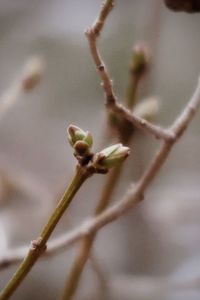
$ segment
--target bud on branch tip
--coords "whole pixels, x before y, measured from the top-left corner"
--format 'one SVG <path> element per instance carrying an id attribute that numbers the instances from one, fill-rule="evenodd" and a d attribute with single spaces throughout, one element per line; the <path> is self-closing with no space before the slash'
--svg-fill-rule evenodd
<path id="1" fill-rule="evenodd" d="M 67 130 L 68 134 L 68 138 L 69 142 L 75 151 L 74 154 L 79 161 L 80 162 L 84 161 L 87 165 L 91 161 L 91 166 L 95 169 L 97 173 L 105 173 L 111 168 L 117 165 L 122 162 L 126 159 L 130 152 L 129 148 L 122 145 L 121 143 L 110 146 L 95 154 L 91 153 L 91 148 L 93 144 L 93 140 L 92 136 L 88 131 L 84 131 L 80 128 L 74 125 L 70 125 Z"/>
<path id="2" fill-rule="evenodd" d="M 132 59 L 130 67 L 131 72 L 134 76 L 141 77 L 146 71 L 148 67 L 149 63 L 149 52 L 146 45 L 142 43 L 138 44 L 133 48 L 133 50 Z"/>
<path id="3" fill-rule="evenodd" d="M 68 131 L 68 138 L 69 142 L 74 149 L 76 147 L 77 142 L 81 145 L 83 146 L 85 144 L 88 148 L 89 149 L 91 148 L 93 144 L 93 140 L 92 136 L 88 131 L 84 131 L 80 128 L 74 125 L 70 125 L 68 128 L 67 133 Z M 83 143 L 80 143 L 81 142 Z"/>
<path id="4" fill-rule="evenodd" d="M 100 167 L 104 168 L 109 169 L 117 165 L 125 160 L 128 156 L 130 152 L 130 150 L 129 148 L 124 146 L 121 144 L 117 144 L 106 148 L 95 155 L 93 160 L 94 164 L 97 168 Z"/>

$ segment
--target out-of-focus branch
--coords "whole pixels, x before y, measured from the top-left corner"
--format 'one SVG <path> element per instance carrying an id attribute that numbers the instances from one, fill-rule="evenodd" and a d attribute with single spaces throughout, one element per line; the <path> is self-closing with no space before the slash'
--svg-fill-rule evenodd
<path id="1" fill-rule="evenodd" d="M 136 103 L 137 99 L 137 94 L 139 85 L 141 81 L 141 80 L 147 72 L 147 71 L 149 67 L 149 52 L 147 46 L 143 43 L 137 43 L 133 48 L 131 57 L 131 61 L 129 67 L 129 79 L 126 96 L 126 106 L 131 110 L 132 110 Z"/>
<path id="2" fill-rule="evenodd" d="M 13 84 L 9 86 L 7 90 L 1 95 L 0 100 L 0 120 L 4 115 L 18 100 L 22 94 L 30 91 L 40 82 L 44 69 L 44 62 L 42 58 L 36 56 L 29 59 L 28 60 L 25 65 L 23 69 L 22 74 L 17 78 Z"/>
<path id="3" fill-rule="evenodd" d="M 160 150 L 156 154 L 146 171 L 136 185 L 131 185 L 128 191 L 124 196 L 123 199 L 99 215 L 92 218 L 86 221 L 80 226 L 74 229 L 61 237 L 54 240 L 49 243 L 46 251 L 43 255 L 43 257 L 62 251 L 84 237 L 86 237 L 92 233 L 96 232 L 106 225 L 114 221 L 127 212 L 143 199 L 144 193 L 165 162 L 174 144 L 181 136 L 187 128 L 200 105 L 200 82 L 199 82 L 195 92 L 183 111 L 171 127 L 171 129 L 175 136 L 174 141 L 164 141 L 161 146 Z M 0 268 L 8 266 L 22 260 L 27 248 L 22 247 L 4 255 L 0 260 Z"/>
<path id="4" fill-rule="evenodd" d="M 93 251 L 90 255 L 90 263 L 92 268 L 95 273 L 98 280 L 99 286 L 99 299 L 104 299 L 106 300 L 108 296 L 109 292 L 108 283 L 108 276 L 104 271 L 98 260 L 98 258 Z"/>
<path id="5" fill-rule="evenodd" d="M 157 125 L 155 125 L 145 119 L 141 118 L 133 113 L 122 105 L 117 102 L 107 105 L 107 108 L 114 113 L 119 116 L 128 121 L 135 127 L 147 133 L 152 135 L 157 139 L 169 140 L 173 140 L 175 138 L 173 134 L 170 130 L 164 129 L 161 127 Z"/>
<path id="6" fill-rule="evenodd" d="M 126 159 L 130 152 L 128 147 L 125 147 L 121 144 L 117 144 L 106 148 L 101 151 L 94 154 L 91 150 L 93 143 L 93 137 L 88 131 L 84 131 L 80 128 L 71 124 L 68 128 L 68 140 L 74 151 L 74 155 L 78 162 L 74 176 L 71 182 L 64 193 L 47 222 L 40 232 L 39 236 L 36 240 L 32 241 L 29 249 L 24 259 L 15 273 L 0 294 L 0 300 L 5 300 L 9 299 L 35 264 L 44 251 L 46 251 L 46 244 L 64 213 L 66 211 L 74 197 L 84 182 L 90 177 L 95 174 L 105 174 L 112 168 Z"/>
<path id="7" fill-rule="evenodd" d="M 46 249 L 46 244 L 48 240 L 55 228 L 60 219 L 65 211 L 68 207 L 77 192 L 81 186 L 85 181 L 92 174 L 88 173 L 87 169 L 78 166 L 75 173 L 74 177 L 71 182 L 48 221 L 45 225 L 41 232 L 39 236 L 36 240 L 32 241 L 29 249 L 24 259 L 20 265 L 15 273 L 0 294 L 0 299 L 3 300 L 9 299 L 32 268 L 38 259 L 41 255 Z"/>
<path id="8" fill-rule="evenodd" d="M 172 145 L 175 141 L 175 137 L 173 133 L 168 130 L 165 130 L 146 121 L 137 117 L 132 116 L 131 123 L 129 119 L 131 115 L 129 111 L 122 107 L 118 102 L 113 90 L 113 85 L 106 66 L 97 47 L 97 39 L 103 27 L 106 18 L 113 5 L 113 1 L 106 0 L 104 3 L 96 22 L 86 32 L 92 57 L 100 77 L 102 81 L 102 85 L 105 93 L 106 101 L 106 106 L 109 112 L 112 107 L 112 117 L 118 116 L 123 117 L 122 120 L 121 129 L 118 125 L 119 134 L 120 138 L 123 139 L 123 143 L 128 143 L 129 139 L 132 134 L 132 128 L 129 135 L 130 123 L 145 131 L 149 132 L 156 137 L 164 140 L 163 145 L 155 161 L 155 167 L 153 164 L 152 170 L 161 162 L 162 165 L 162 160 L 166 158 Z M 96 235 L 96 231 L 87 236 L 82 242 L 77 257 L 76 257 L 69 274 L 64 290 L 62 298 L 64 300 L 68 300 L 72 299 L 78 286 L 79 280 L 90 253 Z M 137 78 L 140 79 L 144 72 L 147 64 L 144 58 L 146 57 L 141 48 L 140 47 L 136 52 L 139 64 L 137 68 L 133 70 Z M 102 213 L 109 203 L 110 197 L 105 198 L 101 196 L 95 212 L 97 216 Z M 135 102 L 136 90 L 138 86 L 138 82 L 134 76 L 133 89 L 129 95 L 127 105 L 131 109 Z M 110 194 L 114 191 L 115 183 L 109 187 L 108 191 Z M 143 195 L 141 193 L 137 195 L 137 202 Z M 120 171 L 117 170 L 115 176 L 119 178 Z M 102 15 L 106 17 L 101 20 Z M 153 177 L 153 173 L 149 175 Z M 97 27 L 99 23 L 101 26 Z"/>
<path id="9" fill-rule="evenodd" d="M 86 31 L 92 56 L 101 79 L 103 88 L 105 92 L 107 105 L 116 103 L 116 97 L 113 92 L 112 81 L 109 77 L 108 71 L 103 61 L 97 48 L 97 38 L 103 27 L 106 18 L 110 10 L 112 9 L 114 1 L 105 1 L 98 17 L 93 26 Z M 133 49 L 132 54 L 130 68 L 130 75 L 128 89 L 125 102 L 127 107 L 131 110 L 135 104 L 139 84 L 147 69 L 148 64 L 147 59 L 147 49 L 143 45 L 139 44 Z M 96 233 L 91 233 L 82 241 L 76 257 L 68 276 L 63 295 L 63 299 L 71 299 L 77 288 L 80 278 L 90 254 L 94 241 L 96 237 Z M 98 215 L 106 209 L 111 201 L 112 195 L 122 173 L 123 166 L 119 165 L 118 167 L 113 169 L 107 177 L 97 204 L 95 211 L 95 215 Z M 123 117 L 123 119 L 111 111 L 107 110 L 108 116 L 108 123 L 109 127 L 114 128 L 118 136 L 120 142 L 127 145 L 129 144 L 134 131 L 129 121 Z M 102 15 L 106 17 L 100 22 Z"/>

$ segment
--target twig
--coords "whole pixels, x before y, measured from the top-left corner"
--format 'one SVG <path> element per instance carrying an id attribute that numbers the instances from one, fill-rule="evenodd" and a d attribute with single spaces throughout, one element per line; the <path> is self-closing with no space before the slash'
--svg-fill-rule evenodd
<path id="1" fill-rule="evenodd" d="M 43 60 L 39 57 L 34 56 L 36 57 L 29 58 L 25 65 L 23 69 L 22 75 L 17 78 L 13 84 L 1 95 L 0 100 L 0 118 L 2 118 L 5 113 L 17 102 L 23 92 L 28 92 L 34 88 L 39 82 L 41 78 L 44 68 L 44 64 Z"/>
<path id="2" fill-rule="evenodd" d="M 101 228 L 107 224 L 112 222 L 117 219 L 125 213 L 143 199 L 144 193 L 146 189 L 150 184 L 156 175 L 163 165 L 167 158 L 173 146 L 178 140 L 183 133 L 187 128 L 193 117 L 200 105 L 200 83 L 199 81 L 197 87 L 193 96 L 183 111 L 174 123 L 171 128 L 172 132 L 174 133 L 175 137 L 173 141 L 164 141 L 146 171 L 136 185 L 131 186 L 129 190 L 122 200 L 105 211 L 99 215 L 95 217 L 72 232 L 68 236 L 65 241 L 65 245 L 71 244 L 79 240 L 84 236 L 97 231 Z"/>
<path id="3" fill-rule="evenodd" d="M 35 263 L 44 251 L 46 251 L 46 244 L 59 221 L 73 199 L 75 195 L 87 178 L 88 178 L 94 174 L 105 174 L 113 167 L 125 160 L 129 154 L 129 148 L 119 144 L 113 145 L 104 149 L 101 151 L 94 154 L 91 150 L 93 143 L 93 138 L 89 131 L 84 131 L 80 128 L 71 124 L 68 128 L 68 140 L 74 151 L 74 155 L 78 161 L 75 174 L 71 182 L 48 221 L 42 230 L 38 238 L 32 242 L 29 250 L 26 256 L 14 275 L 0 294 L 0 300 L 7 300 L 14 292 L 29 272 Z"/>
<path id="4" fill-rule="evenodd" d="M 125 108 L 117 102 L 117 98 L 114 93 L 112 84 L 112 80 L 110 78 L 109 74 L 101 56 L 97 48 L 97 38 L 103 27 L 106 18 L 109 12 L 113 6 L 113 1 L 106 1 L 103 6 L 99 16 L 93 26 L 86 31 L 86 35 L 88 38 L 91 54 L 96 67 L 102 81 L 102 86 L 103 86 L 106 98 L 106 107 L 110 110 L 116 113 L 121 116 L 126 120 L 130 121 L 133 125 L 139 127 L 139 128 L 149 132 L 158 138 L 161 138 L 166 140 L 173 138 L 169 133 L 164 131 L 160 128 L 149 123 L 149 122 L 132 115 L 130 111 Z M 102 13 L 104 17 L 103 20 L 99 21 Z M 101 12 L 106 8 L 106 14 Z M 99 28 L 99 23 L 101 25 Z"/>
<path id="5" fill-rule="evenodd" d="M 200 105 L 200 81 L 199 81 L 196 89 L 193 96 L 183 111 L 171 127 L 171 130 L 175 136 L 174 141 L 164 141 L 162 144 L 160 149 L 155 156 L 151 162 L 149 167 L 137 184 L 130 187 L 128 191 L 121 201 L 109 208 L 99 215 L 92 218 L 86 221 L 80 226 L 59 238 L 49 243 L 48 249 L 43 255 L 51 255 L 59 251 L 63 250 L 72 245 L 84 237 L 86 237 L 90 234 L 96 232 L 106 225 L 114 221 L 120 217 L 127 212 L 137 204 L 143 197 L 144 193 L 146 189 L 150 184 L 164 163 L 168 156 L 173 146 L 178 140 L 187 128 L 192 120 Z M 0 268 L 5 267 L 22 260 L 26 251 L 24 247 L 18 250 L 14 250 L 9 254 L 0 259 Z"/>
<path id="6" fill-rule="evenodd" d="M 65 192 L 52 215 L 47 223 L 44 227 L 39 236 L 36 240 L 32 241 L 29 249 L 28 253 L 14 275 L 0 294 L 0 299 L 3 300 L 9 299 L 9 298 L 14 292 L 29 272 L 42 253 L 46 250 L 46 244 L 48 240 L 60 219 L 67 208 L 71 202 L 73 198 L 83 183 L 88 177 L 92 175 L 88 171 L 88 169 L 80 166 L 77 166 L 76 172 L 74 177 L 71 183 Z"/>
<path id="7" fill-rule="evenodd" d="M 96 275 L 99 282 L 99 299 L 103 299 L 106 300 L 108 296 L 109 292 L 108 281 L 108 277 L 107 275 L 102 268 L 102 267 L 99 262 L 98 259 L 94 253 L 94 251 L 92 251 L 92 253 L 90 255 L 90 263 L 92 268 Z"/>
<path id="8" fill-rule="evenodd" d="M 122 107 L 118 102 L 113 90 L 112 82 L 105 64 L 97 48 L 97 39 L 103 27 L 106 18 L 108 14 L 113 6 L 113 1 L 106 0 L 104 3 L 100 12 L 99 16 L 93 26 L 86 31 L 86 35 L 88 39 L 89 44 L 92 57 L 95 65 L 102 81 L 102 85 L 105 93 L 106 101 L 106 107 L 113 112 L 117 112 L 123 117 L 123 121 L 130 121 L 129 119 L 131 115 L 131 123 L 143 130 L 149 132 L 158 138 L 165 140 L 155 161 L 155 165 L 152 170 L 158 165 L 159 167 L 159 162 L 166 158 L 176 138 L 173 133 L 168 130 L 163 129 L 137 117 L 132 116 L 129 111 Z M 96 231 L 87 236 L 82 242 L 79 253 L 74 262 L 71 269 L 67 280 L 64 288 L 64 292 L 62 296 L 62 300 L 71 300 L 77 288 L 80 278 L 81 274 L 83 270 L 93 244 L 96 235 Z M 104 208 L 96 211 L 96 215 L 102 213 L 104 209 L 108 205 L 110 198 L 101 198 L 99 204 L 101 208 L 103 202 L 104 204 Z M 137 195 L 137 200 L 143 197 L 143 194 Z M 114 185 L 111 187 L 109 192 L 112 192 L 114 188 Z M 134 102 L 134 96 L 131 100 L 130 105 Z M 143 63 L 142 68 L 138 70 L 143 72 Z M 145 68 L 147 63 L 144 63 Z M 153 174 L 150 174 L 153 179 Z M 123 136 L 121 133 L 121 139 Z M 118 171 L 116 175 L 119 175 Z"/>
<path id="9" fill-rule="evenodd" d="M 157 125 L 155 125 L 148 121 L 135 115 L 127 109 L 122 105 L 116 102 L 111 104 L 107 105 L 107 108 L 111 111 L 120 116 L 124 119 L 128 121 L 135 127 L 147 133 L 152 135 L 157 139 L 162 139 L 167 141 L 170 140 L 174 140 L 175 137 L 171 131 L 163 128 Z"/>
<path id="10" fill-rule="evenodd" d="M 96 45 L 97 39 L 101 32 L 103 28 L 106 19 L 109 13 L 112 9 L 114 5 L 114 0 L 106 0 L 102 6 L 102 8 L 99 15 L 94 23 L 91 27 L 86 30 L 86 35 L 88 38 L 90 49 L 92 56 L 98 72 L 101 78 L 103 87 L 105 92 L 106 98 L 107 103 L 111 103 L 116 101 L 116 96 L 114 95 L 112 83 L 106 67 L 100 55 Z"/>

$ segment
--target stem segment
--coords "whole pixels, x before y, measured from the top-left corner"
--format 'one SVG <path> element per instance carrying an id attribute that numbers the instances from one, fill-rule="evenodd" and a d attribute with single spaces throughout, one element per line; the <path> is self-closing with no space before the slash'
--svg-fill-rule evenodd
<path id="1" fill-rule="evenodd" d="M 66 210 L 70 204 L 75 195 L 81 186 L 88 177 L 92 175 L 88 170 L 88 169 L 77 165 L 77 167 L 75 175 L 70 184 L 64 193 L 63 197 L 62 197 L 54 211 L 49 220 L 42 230 L 37 240 L 31 242 L 31 245 L 27 255 L 19 267 L 16 272 L 3 290 L 0 295 L 0 300 L 4 300 L 8 299 L 12 295 L 31 269 L 40 256 L 46 249 L 46 243 L 51 235 L 56 226 L 63 214 Z"/>
<path id="2" fill-rule="evenodd" d="M 80 248 L 78 252 L 67 279 L 61 299 L 64 300 L 71 300 L 76 291 L 85 265 L 89 257 L 91 249 L 97 233 L 93 232 L 83 239 L 81 242 Z M 109 203 L 112 194 L 115 188 L 121 173 L 122 168 L 122 164 L 118 165 L 120 166 L 113 168 L 109 173 L 97 206 L 95 210 L 95 215 L 97 216 L 105 210 Z"/>

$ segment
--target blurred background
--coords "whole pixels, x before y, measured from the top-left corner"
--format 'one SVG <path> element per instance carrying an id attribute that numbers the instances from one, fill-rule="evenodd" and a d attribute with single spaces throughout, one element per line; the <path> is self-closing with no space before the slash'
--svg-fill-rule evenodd
<path id="1" fill-rule="evenodd" d="M 0 0 L 0 89 L 2 95 L 15 83 L 26 61 L 32 56 L 41 56 L 45 63 L 45 70 L 40 84 L 30 93 L 22 93 L 17 101 L 0 119 L 0 257 L 9 249 L 26 244 L 37 236 L 38 232 L 47 219 L 73 173 L 75 161 L 66 137 L 66 129 L 70 122 L 91 131 L 94 137 L 96 150 L 103 145 L 102 137 L 105 124 L 104 100 L 98 77 L 91 59 L 84 31 L 94 20 L 99 10 L 101 0 L 60 0 L 56 1 L 50 0 Z M 75 299 L 150 300 L 197 300 L 200 296 L 200 189 L 200 114 L 198 114 L 181 141 L 175 147 L 162 171 L 147 192 L 145 201 L 135 210 L 101 231 L 95 244 L 95 254 L 107 284 L 107 288 L 104 292 L 90 261 L 86 267 Z M 160 109 L 155 121 L 165 126 L 170 125 L 189 99 L 196 85 L 200 69 L 199 52 L 200 54 L 199 14 L 174 13 L 168 10 L 160 0 L 126 0 L 118 1 L 108 20 L 99 44 L 113 80 L 115 89 L 119 99 L 124 99 L 128 77 L 128 66 L 133 45 L 140 41 L 145 41 L 150 49 L 152 61 L 151 69 L 140 91 L 139 99 L 157 95 L 160 99 Z M 76 252 L 78 245 L 47 260 L 39 262 L 14 295 L 12 299 L 45 299 L 52 300 L 57 298 L 61 291 L 68 271 Z M 78 194 L 56 230 L 54 236 L 65 232 L 93 214 L 97 199 L 96 194 L 100 192 L 105 176 L 92 177 Z M 113 201 L 119 200 L 131 182 L 135 181 L 145 169 L 158 144 L 147 136 L 137 132 L 133 142 L 133 150 L 126 169 L 115 193 Z M 0 287 L 2 288 L 17 267 L 16 266 L 0 272 Z"/>

